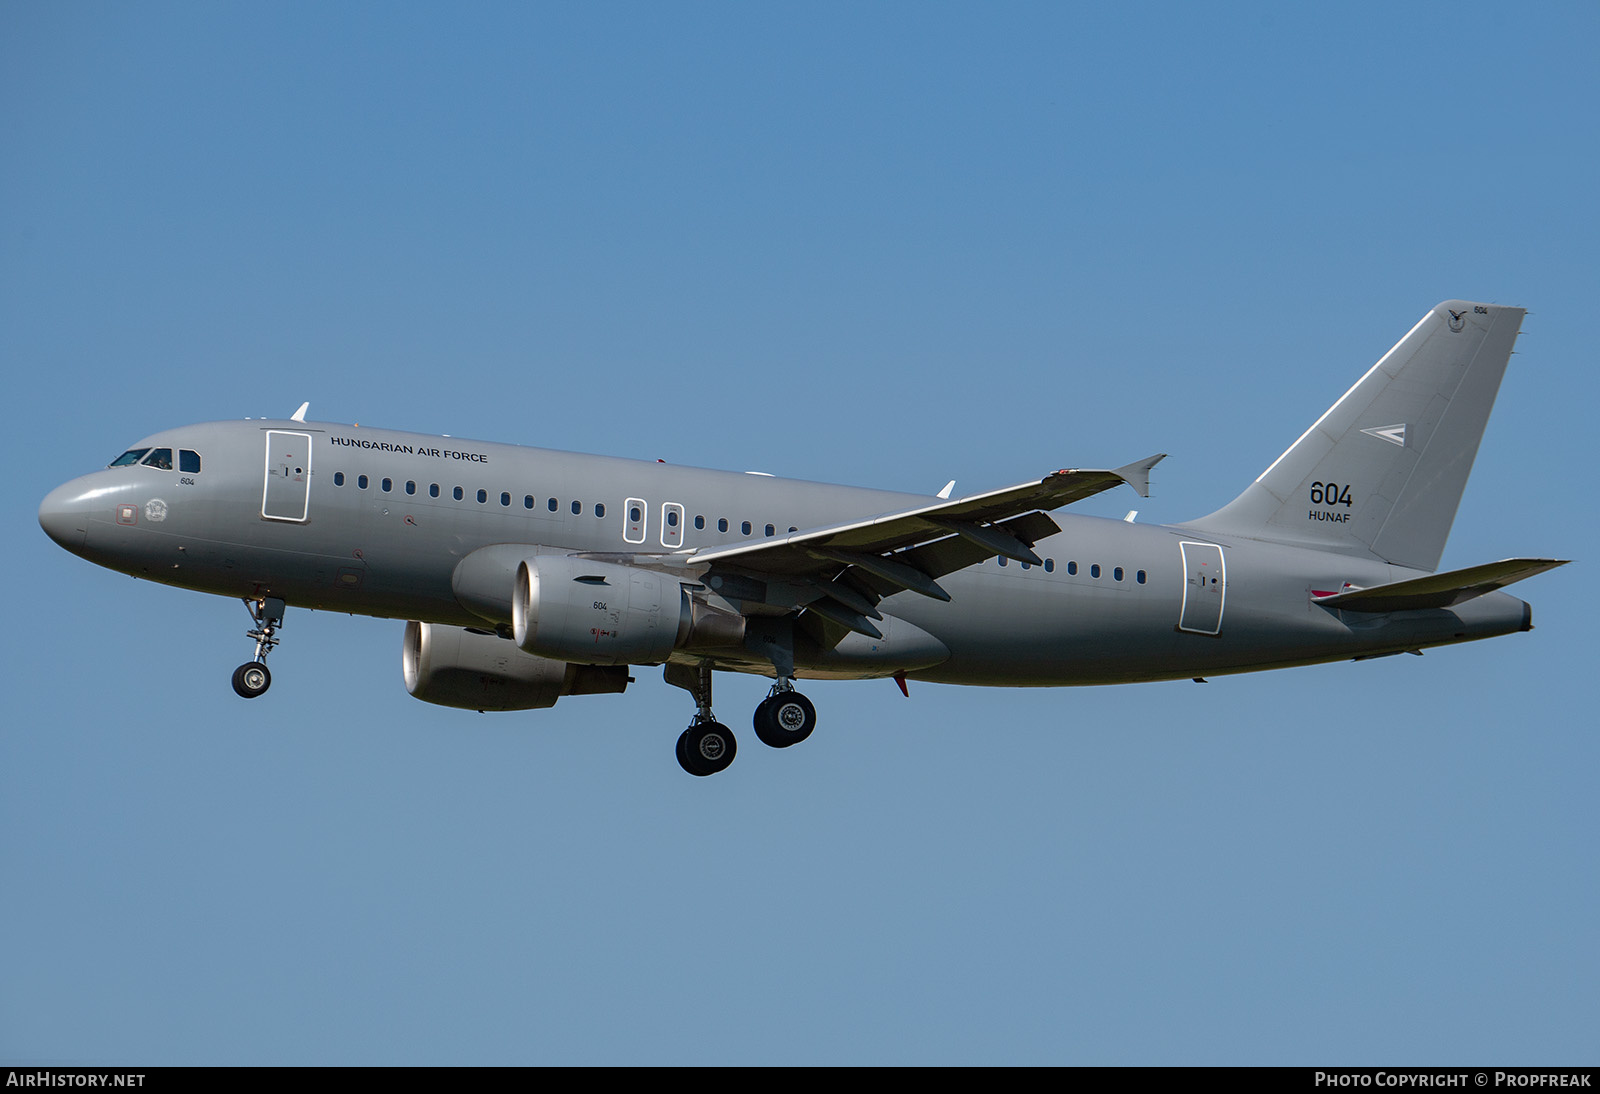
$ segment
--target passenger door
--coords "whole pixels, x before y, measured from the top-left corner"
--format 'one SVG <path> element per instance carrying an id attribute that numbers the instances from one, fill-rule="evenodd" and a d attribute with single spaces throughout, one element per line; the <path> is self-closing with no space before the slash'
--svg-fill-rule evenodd
<path id="1" fill-rule="evenodd" d="M 306 433 L 270 430 L 265 433 L 266 446 L 263 495 L 261 514 L 264 519 L 297 522 L 304 522 L 308 519 L 309 489 L 312 466 L 312 437 Z"/>
<path id="2" fill-rule="evenodd" d="M 1178 627 L 1181 631 L 1210 635 L 1219 635 L 1223 615 L 1226 585 L 1225 566 L 1222 547 L 1214 544 L 1182 542 L 1181 547 L 1185 577 L 1184 594 Z"/>

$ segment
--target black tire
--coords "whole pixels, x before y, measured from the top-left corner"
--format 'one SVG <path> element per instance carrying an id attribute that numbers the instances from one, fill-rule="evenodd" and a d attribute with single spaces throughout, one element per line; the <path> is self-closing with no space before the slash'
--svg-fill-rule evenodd
<path id="1" fill-rule="evenodd" d="M 769 696 L 757 706 L 753 719 L 755 732 L 763 743 L 776 748 L 785 748 L 805 740 L 815 728 L 817 719 L 814 706 L 805 696 L 795 690 Z"/>
<path id="2" fill-rule="evenodd" d="M 248 699 L 256 698 L 267 691 L 271 683 L 271 675 L 264 663 L 253 661 L 240 665 L 234 672 L 232 678 L 233 689 L 241 697 Z"/>
<path id="3" fill-rule="evenodd" d="M 717 722 L 708 721 L 691 725 L 679 739 L 677 754 L 681 766 L 691 775 L 708 776 L 724 770 L 733 762 L 737 748 L 736 738 L 727 727 Z"/>

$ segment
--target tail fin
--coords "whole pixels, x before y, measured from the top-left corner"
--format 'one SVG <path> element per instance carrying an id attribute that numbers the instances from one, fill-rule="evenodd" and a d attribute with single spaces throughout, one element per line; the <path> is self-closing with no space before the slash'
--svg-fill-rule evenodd
<path id="1" fill-rule="evenodd" d="M 1207 531 L 1304 545 L 1430 571 L 1437 567 L 1525 311 L 1521 309 L 1450 300 L 1435 307 L 1359 381 L 1232 503 L 1191 525 Z"/>

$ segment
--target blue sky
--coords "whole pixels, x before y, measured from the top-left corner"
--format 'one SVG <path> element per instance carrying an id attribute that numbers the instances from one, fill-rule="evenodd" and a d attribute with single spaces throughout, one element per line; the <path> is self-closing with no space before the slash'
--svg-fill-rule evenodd
<path id="1" fill-rule="evenodd" d="M 10 712 L 0 731 L 0 1061 L 35 1063 L 1566 1063 L 1595 1060 L 1600 1016 L 1592 613 L 1579 597 L 1597 522 L 1584 498 L 1594 446 L 1598 10 L 1592 5 L 1237 6 L 114 4 L 7 3 L 0 15 L 0 346 L 21 454 L 3 484 L 13 574 L 0 648 Z M 1527 555 L 1580 559 L 1524 585 L 1537 631 L 1411 657 L 1186 683 L 1053 691 L 814 683 L 821 727 L 800 749 L 745 748 L 724 776 L 692 780 L 671 759 L 688 698 L 645 670 L 624 696 L 570 698 L 547 711 L 485 717 L 418 704 L 402 689 L 399 623 L 290 611 L 269 697 L 240 702 L 227 676 L 251 651 L 241 606 L 101 571 L 55 547 L 36 527 L 38 499 L 157 428 L 311 408 L 311 417 L 933 493 L 1005 485 L 1063 466 L 1112 466 L 1166 450 L 1151 500 L 1112 492 L 1081 511 L 1161 522 L 1193 518 L 1230 500 L 1433 304 L 1457 296 L 1531 308 L 1443 565 Z M 766 684 L 719 677 L 717 712 L 742 728 Z"/>

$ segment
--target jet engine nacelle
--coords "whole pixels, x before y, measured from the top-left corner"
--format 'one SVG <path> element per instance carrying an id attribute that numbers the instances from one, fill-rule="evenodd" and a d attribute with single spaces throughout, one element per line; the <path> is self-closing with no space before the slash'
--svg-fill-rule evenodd
<path id="1" fill-rule="evenodd" d="M 572 664 L 530 654 L 497 635 L 414 621 L 407 623 L 403 651 L 403 673 L 408 692 L 415 698 L 439 705 L 479 711 L 527 710 L 551 707 L 563 695 L 622 693 L 628 684 L 627 668 Z"/>
<path id="2" fill-rule="evenodd" d="M 674 649 L 740 645 L 744 634 L 743 616 L 714 609 L 692 598 L 681 582 L 670 576 L 625 565 L 586 560 L 568 556 L 541 556 L 525 559 L 518 565 L 512 600 L 512 629 L 517 646 L 529 653 L 583 664 L 614 665 L 664 663 Z"/>

